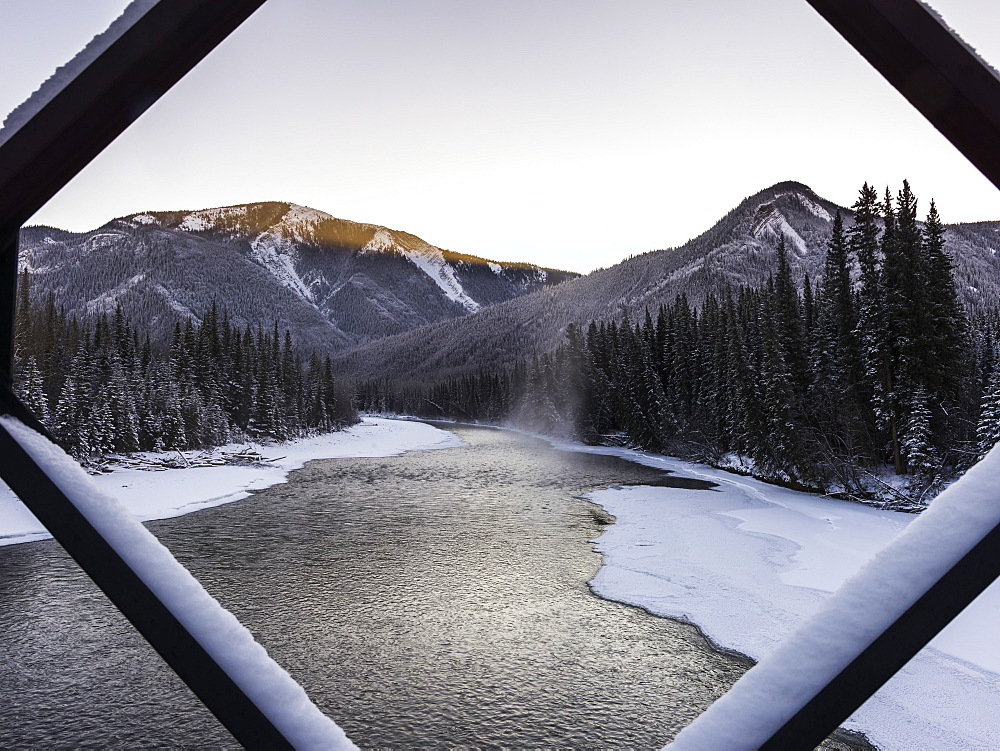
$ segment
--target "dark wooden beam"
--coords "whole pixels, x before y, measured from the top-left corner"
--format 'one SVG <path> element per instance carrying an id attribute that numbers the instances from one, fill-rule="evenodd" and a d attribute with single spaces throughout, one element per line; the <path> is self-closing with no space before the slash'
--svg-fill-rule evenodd
<path id="1" fill-rule="evenodd" d="M 0 146 L 0 384 L 10 385 L 12 373 L 13 319 L 17 281 L 17 246 L 14 238 L 22 225 L 121 133 L 260 6 L 266 0 L 161 0 L 58 92 Z"/>
<path id="2" fill-rule="evenodd" d="M 928 9 L 915 0 L 808 0 L 843 36 L 999 189 L 1000 185 L 1000 79 L 941 23 Z M 812 697 L 803 697 L 804 705 L 760 747 L 765 750 L 814 749 L 1000 576 L 1000 525 L 992 530 L 834 678 Z"/>
<path id="3" fill-rule="evenodd" d="M 13 380 L 13 362 L 17 287 L 19 231 L 15 228 L 0 234 L 0 388 L 11 388 Z"/>
<path id="4" fill-rule="evenodd" d="M 949 31 L 935 15 L 917 0 L 807 0 L 813 7 L 881 74 L 996 186 L 1000 187 L 1000 82 L 994 72 Z"/>
<path id="5" fill-rule="evenodd" d="M 19 228 L 71 179 L 262 4 L 265 0 L 161 0 L 52 98 L 0 147 L 0 234 Z"/>
<path id="6" fill-rule="evenodd" d="M 809 700 L 759 748 L 763 751 L 788 751 L 794 749 L 814 749 L 901 669 L 976 598 L 1000 576 L 1000 524 L 987 533 L 977 545 L 964 556 L 835 677 Z"/>
<path id="7" fill-rule="evenodd" d="M 11 391 L 17 278 L 19 227 L 137 118 L 265 1 L 251 0 L 160 0 L 0 145 L 0 413 L 11 414 L 47 436 L 45 430 Z M 0 425 L 0 476 L 147 640 L 242 745 L 249 748 L 292 748 L 283 735 L 150 589 L 18 443 Z"/>
<path id="8" fill-rule="evenodd" d="M 93 526 L 1 424 L 0 427 L 0 477 L 19 496 L 53 536 L 200 699 L 244 747 L 262 749 L 291 749 L 291 745 L 257 706 L 253 703 Z M 0 389 L 0 405 L 8 414 L 20 411 L 10 403 L 15 398 L 8 391 Z"/>

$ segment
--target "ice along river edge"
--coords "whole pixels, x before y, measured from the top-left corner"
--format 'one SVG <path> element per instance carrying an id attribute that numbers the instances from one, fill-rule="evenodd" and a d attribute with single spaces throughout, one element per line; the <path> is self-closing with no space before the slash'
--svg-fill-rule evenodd
<path id="1" fill-rule="evenodd" d="M 549 440 L 555 449 L 604 454 L 719 483 L 718 493 L 649 486 L 610 488 L 587 496 L 617 518 L 595 542 L 604 562 L 590 586 L 597 595 L 696 624 L 717 645 L 759 658 L 914 517 L 876 510 L 788 490 L 676 459 L 625 449 L 599 447 Z M 1000 594 L 991 590 L 938 640 L 847 725 L 864 731 L 882 748 L 934 747 L 939 748 L 998 747 L 1000 743 L 992 711 L 1000 695 L 1000 650 L 988 626 L 1000 617 Z M 266 467 L 212 467 L 154 472 L 119 470 L 96 478 L 105 490 L 119 497 L 142 520 L 169 518 L 248 497 L 249 492 L 285 482 L 290 471 L 313 459 L 396 455 L 405 451 L 462 446 L 456 435 L 420 422 L 370 417 L 348 431 L 260 449 L 264 456 L 279 459 Z M 0 496 L 0 545 L 42 539 L 48 535 L 8 491 Z M 934 697 L 927 696 L 926 685 L 935 685 Z"/>
<path id="2" fill-rule="evenodd" d="M 92 478 L 101 489 L 117 498 L 142 522 L 170 518 L 244 499 L 256 490 L 261 490 L 287 481 L 289 473 L 316 459 L 375 457 L 395 456 L 407 451 L 438 449 L 462 446 L 462 441 L 456 435 L 420 422 L 367 417 L 362 422 L 346 430 L 275 445 L 242 444 L 220 447 L 220 451 L 251 448 L 270 461 L 258 466 L 215 466 L 148 471 L 121 468 Z M 44 527 L 0 481 L 0 546 L 51 538 Z M 176 452 L 164 452 L 163 456 L 177 457 Z"/>
<path id="3" fill-rule="evenodd" d="M 613 455 L 647 465 L 718 483 L 713 494 L 668 487 L 619 487 L 595 492 L 586 496 L 616 518 L 594 542 L 604 564 L 590 585 L 599 596 L 644 608 L 651 613 L 695 623 L 713 643 L 759 660 L 771 651 L 789 632 L 916 517 L 790 490 L 702 465 L 639 451 L 549 440 L 555 448 Z M 1000 732 L 994 710 L 1000 700 L 1000 646 L 995 637 L 995 625 L 1000 619 L 1000 586 L 994 585 L 843 726 L 860 731 L 882 749 L 934 748 L 939 749 L 1000 748 Z"/>

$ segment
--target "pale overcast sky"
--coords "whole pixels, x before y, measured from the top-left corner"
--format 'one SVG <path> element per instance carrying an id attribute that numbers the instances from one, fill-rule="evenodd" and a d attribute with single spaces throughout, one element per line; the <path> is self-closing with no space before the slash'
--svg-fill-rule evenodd
<path id="1" fill-rule="evenodd" d="M 149 111 L 32 220 L 74 230 L 91 229 L 116 216 L 147 210 L 193 209 L 263 200 L 295 201 L 341 217 L 409 231 L 440 247 L 502 260 L 522 260 L 580 271 L 613 264 L 630 254 L 678 245 L 705 230 L 746 196 L 783 179 L 803 181 L 823 196 L 849 206 L 863 181 L 895 190 L 908 177 L 924 208 L 934 196 L 946 222 L 1000 219 L 1000 194 L 802 0 L 271 0 Z M 127 0 L 0 0 L 5 43 L 0 47 L 0 113 L 8 112 L 122 11 Z M 1000 4 L 994 0 L 934 0 L 944 17 L 993 64 L 1000 62 Z"/>

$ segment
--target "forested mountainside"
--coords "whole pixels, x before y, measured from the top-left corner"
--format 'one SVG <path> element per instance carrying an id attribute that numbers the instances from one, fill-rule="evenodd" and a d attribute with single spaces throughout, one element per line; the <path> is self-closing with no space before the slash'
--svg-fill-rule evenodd
<path id="1" fill-rule="evenodd" d="M 127 320 L 140 331 L 150 333 L 154 344 L 168 342 L 176 324 L 191 317 L 197 324 L 213 303 L 228 311 L 235 326 L 277 326 L 291 331 L 297 346 L 333 352 L 436 322 L 451 320 L 574 277 L 574 273 L 515 263 L 501 263 L 440 249 L 409 233 L 338 219 L 319 211 L 289 203 L 270 202 L 188 212 L 157 212 L 126 216 L 87 233 L 74 233 L 47 227 L 26 227 L 21 234 L 21 267 L 30 273 L 33 299 L 40 303 L 52 295 L 57 307 L 84 320 L 121 308 Z"/>
<path id="2" fill-rule="evenodd" d="M 514 365 L 518 358 L 535 351 L 553 351 L 564 339 L 567 324 L 587 325 L 589 321 L 618 319 L 625 310 L 640 320 L 645 308 L 654 312 L 683 292 L 695 307 L 710 293 L 720 294 L 726 287 L 761 287 L 777 267 L 776 247 L 784 239 L 794 282 L 801 290 L 806 275 L 815 280 L 821 273 L 834 219 L 839 209 L 845 222 L 854 222 L 854 212 L 820 197 L 802 183 L 783 182 L 746 199 L 708 231 L 679 248 L 652 251 L 592 274 L 503 303 L 463 319 L 435 324 L 398 336 L 388 337 L 345 353 L 334 362 L 338 372 L 364 379 L 376 377 L 438 377 Z M 961 302 L 972 313 L 1000 305 L 1000 221 L 945 226 L 945 251 L 953 259 L 955 280 Z"/>
<path id="3" fill-rule="evenodd" d="M 934 493 L 1000 441 L 1000 308 L 969 315 L 959 298 L 951 261 L 945 252 L 945 229 L 933 202 L 919 223 L 916 198 L 905 180 L 899 194 L 882 198 L 867 184 L 861 190 L 849 225 L 836 213 L 821 274 L 795 288 L 786 233 L 778 233 L 776 271 L 761 285 L 743 285 L 709 293 L 697 308 L 682 294 L 652 313 L 591 322 L 584 330 L 569 323 L 565 340 L 554 352 L 526 352 L 513 368 L 483 368 L 475 373 L 438 379 L 384 378 L 362 383 L 358 391 L 364 409 L 512 424 L 534 432 L 565 435 L 595 443 L 618 442 L 750 472 L 756 476 L 917 511 Z"/>

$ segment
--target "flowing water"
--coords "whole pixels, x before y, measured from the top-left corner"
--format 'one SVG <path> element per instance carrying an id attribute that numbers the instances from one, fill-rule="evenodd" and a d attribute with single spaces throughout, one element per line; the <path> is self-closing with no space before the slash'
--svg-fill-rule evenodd
<path id="1" fill-rule="evenodd" d="M 151 524 L 150 528 L 225 606 L 229 608 L 357 744 L 367 747 L 660 747 L 719 695 L 749 666 L 746 660 L 714 651 L 695 628 L 595 597 L 586 586 L 601 564 L 589 541 L 601 533 L 602 512 L 577 496 L 608 485 L 677 483 L 711 492 L 709 483 L 674 476 L 612 457 L 555 451 L 542 441 L 488 428 L 454 427 L 468 446 L 392 457 L 314 461 L 290 476 L 288 483 L 258 492 L 246 500 Z M 234 742 L 57 546 L 50 541 L 0 548 L 0 747 L 107 746 L 234 746 Z"/>

